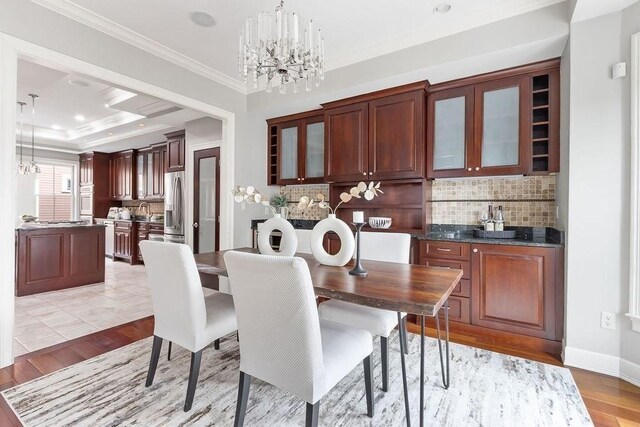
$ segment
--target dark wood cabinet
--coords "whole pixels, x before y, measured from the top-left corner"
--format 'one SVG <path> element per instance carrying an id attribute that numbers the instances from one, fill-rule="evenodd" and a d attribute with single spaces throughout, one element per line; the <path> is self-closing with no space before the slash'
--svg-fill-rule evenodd
<path id="1" fill-rule="evenodd" d="M 138 200 L 142 200 L 155 201 L 164 199 L 164 178 L 166 163 L 165 159 L 166 153 L 166 144 L 162 143 L 144 149 L 138 150 L 136 163 L 137 171 L 137 190 L 136 192 Z"/>
<path id="2" fill-rule="evenodd" d="M 105 153 L 95 152 L 87 152 L 79 155 L 79 201 L 81 218 L 92 221 L 94 217 L 106 217 L 111 203 L 109 180 L 109 163 L 110 155 Z"/>
<path id="3" fill-rule="evenodd" d="M 166 134 L 167 140 L 167 153 L 166 168 L 168 172 L 185 171 L 185 130 L 179 131 Z"/>
<path id="4" fill-rule="evenodd" d="M 430 86 L 427 104 L 427 174 L 429 178 L 511 175 L 546 174 L 559 171 L 559 60 L 551 60 Z"/>
<path id="5" fill-rule="evenodd" d="M 563 290 L 556 278 L 558 269 L 562 269 L 562 265 L 558 263 L 558 258 L 562 259 L 558 249 L 554 248 L 477 244 L 472 244 L 472 323 L 479 326 L 553 340 L 561 340 L 563 331 L 559 323 L 563 314 Z"/>
<path id="6" fill-rule="evenodd" d="M 138 223 L 129 221 L 114 221 L 114 253 L 113 255 L 114 259 L 123 259 L 130 262 L 132 264 L 136 263 L 138 259 L 137 239 L 138 227 Z"/>
<path id="7" fill-rule="evenodd" d="M 110 161 L 110 192 L 112 200 L 133 200 L 136 195 L 136 190 L 135 186 L 136 180 L 136 150 L 128 150 L 112 154 Z"/>
<path id="8" fill-rule="evenodd" d="M 325 140 L 325 180 L 329 182 L 344 182 L 368 179 L 382 180 L 410 178 L 420 178 L 425 176 L 425 149 L 424 132 L 425 92 L 428 82 L 421 82 L 330 103 L 324 104 Z"/>
<path id="9" fill-rule="evenodd" d="M 94 153 L 84 153 L 80 154 L 79 163 L 79 180 L 80 186 L 89 185 L 93 184 L 93 163 Z"/>
<path id="10" fill-rule="evenodd" d="M 268 175 L 267 179 L 269 185 L 286 185 L 324 183 L 324 117 L 321 110 L 316 110 L 303 113 L 275 118 L 267 120 L 268 134 Z"/>

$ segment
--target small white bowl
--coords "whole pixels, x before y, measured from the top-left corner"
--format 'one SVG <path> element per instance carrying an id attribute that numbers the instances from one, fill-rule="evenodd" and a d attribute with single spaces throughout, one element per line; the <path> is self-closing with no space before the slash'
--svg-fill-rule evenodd
<path id="1" fill-rule="evenodd" d="M 386 229 L 390 227 L 392 222 L 392 218 L 386 217 L 369 217 L 368 220 L 369 225 L 373 228 L 380 229 Z"/>

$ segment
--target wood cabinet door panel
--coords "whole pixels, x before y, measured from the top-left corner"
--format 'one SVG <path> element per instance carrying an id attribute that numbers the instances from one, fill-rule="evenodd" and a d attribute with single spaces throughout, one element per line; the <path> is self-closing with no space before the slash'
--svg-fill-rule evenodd
<path id="1" fill-rule="evenodd" d="M 476 325 L 543 338 L 554 339 L 555 333 L 555 251 L 551 248 L 474 244 L 472 259 L 472 323 Z"/>
<path id="2" fill-rule="evenodd" d="M 185 138 L 184 134 L 182 135 L 172 136 L 168 138 L 167 143 L 167 170 L 170 172 L 183 171 L 185 166 Z"/>
<path id="3" fill-rule="evenodd" d="M 65 237 L 63 232 L 59 234 L 36 235 L 26 236 L 26 249 L 25 256 L 32 254 L 37 255 L 37 258 L 28 258 L 26 265 L 26 285 L 32 284 L 46 280 L 54 280 L 64 278 L 65 274 L 65 261 L 63 255 L 65 252 Z"/>
<path id="4" fill-rule="evenodd" d="M 69 259 L 70 276 L 77 276 L 99 274 L 104 268 L 104 258 L 103 254 L 104 242 L 104 233 L 97 231 L 72 234 L 70 236 L 70 261 Z"/>
<path id="5" fill-rule="evenodd" d="M 375 99 L 369 102 L 369 178 L 376 179 L 418 178 L 424 175 L 424 136 L 423 132 L 424 116 L 424 90 L 412 92 Z"/>
<path id="6" fill-rule="evenodd" d="M 362 180 L 368 176 L 368 103 L 365 102 L 326 110 L 324 115 L 325 129 L 325 179 L 330 182 L 344 182 Z"/>

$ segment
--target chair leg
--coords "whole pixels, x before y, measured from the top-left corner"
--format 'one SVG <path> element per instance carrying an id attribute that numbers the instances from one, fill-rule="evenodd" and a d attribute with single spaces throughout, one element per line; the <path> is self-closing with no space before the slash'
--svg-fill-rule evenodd
<path id="1" fill-rule="evenodd" d="M 216 339 L 214 342 L 214 348 L 215 350 L 219 350 L 220 348 L 220 339 Z"/>
<path id="2" fill-rule="evenodd" d="M 151 357 L 146 381 L 145 386 L 148 387 L 152 385 L 154 378 L 159 359 L 163 339 L 159 337 L 154 335 Z"/>
<path id="3" fill-rule="evenodd" d="M 371 354 L 363 360 L 366 393 L 367 409 L 367 414 L 371 419 L 374 415 L 374 397 L 372 381 L 373 372 L 371 360 Z"/>
<path id="4" fill-rule="evenodd" d="M 401 326 L 403 331 L 403 335 L 402 333 L 400 338 L 404 340 L 404 350 L 406 355 L 410 354 L 409 353 L 408 339 L 407 320 L 407 316 L 402 317 L 402 324 Z"/>
<path id="5" fill-rule="evenodd" d="M 306 407 L 306 420 L 305 427 L 318 427 L 318 423 L 319 407 L 320 403 L 319 401 L 313 404 L 307 402 Z"/>
<path id="6" fill-rule="evenodd" d="M 191 359 L 190 372 L 188 384 L 187 393 L 186 399 L 184 407 L 184 411 L 187 412 L 191 409 L 194 398 L 196 386 L 199 374 L 200 364 L 201 362 L 202 350 L 191 354 Z"/>
<path id="7" fill-rule="evenodd" d="M 389 367 L 388 364 L 389 353 L 388 346 L 388 338 L 384 337 L 380 337 L 381 351 L 381 357 L 382 379 L 382 390 L 386 393 L 388 390 Z"/>
<path id="8" fill-rule="evenodd" d="M 168 349 L 167 360 L 171 360 L 172 344 L 171 340 L 170 342 L 169 340 Z"/>
<path id="9" fill-rule="evenodd" d="M 251 380 L 251 376 L 241 371 L 240 372 L 238 392 L 237 403 L 235 418 L 234 423 L 234 427 L 243 427 L 246 411 Z"/>

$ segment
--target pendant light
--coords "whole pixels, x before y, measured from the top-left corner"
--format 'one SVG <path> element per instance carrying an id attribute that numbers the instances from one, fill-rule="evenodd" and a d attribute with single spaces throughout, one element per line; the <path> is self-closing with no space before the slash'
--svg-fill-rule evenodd
<path id="1" fill-rule="evenodd" d="M 23 112 L 23 107 L 27 104 L 24 102 L 16 102 L 20 107 L 20 129 L 19 148 L 19 152 L 20 158 L 19 162 L 17 166 L 17 172 L 16 170 L 17 175 L 24 175 L 28 173 L 27 167 L 23 164 L 23 127 L 24 123 Z"/>
<path id="2" fill-rule="evenodd" d="M 28 94 L 32 99 L 32 134 L 31 138 L 32 148 L 32 159 L 28 167 L 28 173 L 40 173 L 41 171 L 40 167 L 37 164 L 34 157 L 35 147 L 34 149 L 35 141 L 35 100 L 39 98 L 39 96 L 35 94 Z"/>

